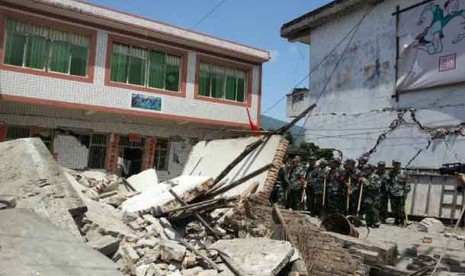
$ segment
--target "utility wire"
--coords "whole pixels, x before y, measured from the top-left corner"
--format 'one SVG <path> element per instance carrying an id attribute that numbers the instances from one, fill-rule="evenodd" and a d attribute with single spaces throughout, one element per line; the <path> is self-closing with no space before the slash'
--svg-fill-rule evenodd
<path id="1" fill-rule="evenodd" d="M 222 0 L 210 10 L 201 18 L 194 24 L 190 27 L 190 29 L 194 29 L 195 28 L 199 25 L 205 20 L 212 14 L 222 5 L 228 0 Z"/>
<path id="2" fill-rule="evenodd" d="M 355 25 L 333 48 L 330 52 L 326 55 L 311 69 L 309 73 L 304 76 L 301 80 L 299 80 L 289 92 L 285 94 L 276 102 L 271 106 L 265 110 L 262 114 L 266 114 L 275 107 L 286 98 L 287 94 L 290 94 L 296 88 L 309 78 L 311 74 L 315 72 L 328 58 L 334 54 L 338 48 L 350 35 L 352 33 L 358 29 L 360 25 L 358 24 L 363 21 L 364 18 Z"/>
<path id="3" fill-rule="evenodd" d="M 368 15 L 374 8 L 374 6 L 369 6 L 362 17 L 352 29 L 344 38 L 342 41 L 346 38 L 352 34 L 342 53 L 338 59 L 330 75 L 327 79 L 314 104 L 318 104 L 319 101 L 322 96 L 326 91 L 327 87 L 332 79 L 343 58 L 347 51 L 360 27 L 365 19 Z M 300 136 L 309 118 L 311 113 L 310 113 L 306 115 L 306 118 L 303 124 L 304 127 L 300 130 L 299 135 Z M 335 49 L 332 50 L 335 51 Z"/>

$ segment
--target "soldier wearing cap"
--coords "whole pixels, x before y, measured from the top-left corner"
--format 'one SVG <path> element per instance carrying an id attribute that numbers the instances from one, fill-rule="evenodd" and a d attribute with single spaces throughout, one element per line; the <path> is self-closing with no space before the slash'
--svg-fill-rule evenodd
<path id="1" fill-rule="evenodd" d="M 378 176 L 380 180 L 380 207 L 379 212 L 380 220 L 382 223 L 386 223 L 386 220 L 388 216 L 388 206 L 389 198 L 388 187 L 388 183 L 389 177 L 387 172 L 386 171 L 386 164 L 384 161 L 380 161 L 379 163 L 378 161 L 376 173 Z"/>
<path id="2" fill-rule="evenodd" d="M 355 160 L 351 159 L 347 159 L 344 164 L 345 178 L 346 187 L 345 194 L 346 194 L 345 209 L 344 209 L 346 214 L 355 215 L 356 213 L 358 199 L 359 191 L 359 180 L 361 176 L 359 171 L 356 168 L 356 164 Z"/>
<path id="3" fill-rule="evenodd" d="M 405 222 L 405 200 L 407 195 L 411 189 L 406 175 L 401 169 L 401 162 L 397 160 L 392 161 L 393 168 L 388 175 L 388 188 L 389 196 L 391 200 L 391 205 L 395 220 L 395 225 L 403 226 Z"/>
<path id="4" fill-rule="evenodd" d="M 368 157 L 364 155 L 360 156 L 357 160 L 358 161 L 357 168 L 358 169 L 362 172 L 363 172 L 364 167 L 368 162 Z"/>
<path id="5" fill-rule="evenodd" d="M 313 202 L 314 202 L 313 197 L 314 199 L 314 191 L 312 186 L 310 182 L 310 175 L 317 169 L 316 164 L 317 158 L 313 155 L 309 157 L 307 169 L 306 173 L 305 194 L 306 192 L 306 206 L 308 211 L 311 211 Z"/>
<path id="6" fill-rule="evenodd" d="M 364 175 L 360 181 L 363 186 L 362 204 L 366 215 L 366 223 L 368 227 L 378 228 L 380 223 L 379 218 L 379 204 L 380 188 L 381 184 L 378 175 L 374 173 L 374 168 L 371 164 L 367 164 L 364 168 Z"/>
<path id="7" fill-rule="evenodd" d="M 328 164 L 330 169 L 327 176 L 327 185 L 326 192 L 327 198 L 324 210 L 325 214 L 343 213 L 343 207 L 345 200 L 345 183 L 344 170 L 340 167 L 341 159 L 338 157 L 333 157 Z"/>
<path id="8" fill-rule="evenodd" d="M 287 167 L 284 161 L 278 173 L 277 179 L 271 195 L 270 200 L 274 203 L 283 204 L 281 205 L 286 206 L 286 201 L 288 194 L 290 183 L 288 175 Z"/>
<path id="9" fill-rule="evenodd" d="M 301 195 L 303 191 L 305 180 L 306 168 L 301 164 L 301 160 L 300 156 L 296 156 L 292 161 L 292 165 L 291 169 L 289 173 L 290 185 L 287 208 L 291 208 L 295 210 L 299 210 L 301 203 Z"/>
<path id="10" fill-rule="evenodd" d="M 307 179 L 308 183 L 312 188 L 312 192 L 311 197 L 307 197 L 307 202 L 310 201 L 310 211 L 313 216 L 319 217 L 322 215 L 323 201 L 323 192 L 325 180 L 328 172 L 327 161 L 323 158 L 318 161 L 316 165 L 317 165 L 316 169 L 311 172 Z"/>

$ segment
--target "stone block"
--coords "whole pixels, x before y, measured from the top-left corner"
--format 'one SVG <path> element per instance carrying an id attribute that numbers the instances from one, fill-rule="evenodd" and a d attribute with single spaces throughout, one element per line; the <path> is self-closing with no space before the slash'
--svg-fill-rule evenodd
<path id="1" fill-rule="evenodd" d="M 445 229 L 445 228 L 442 222 L 437 219 L 433 218 L 424 218 L 418 225 L 418 230 L 424 232 L 431 234 L 437 234 L 442 233 Z"/>
<path id="2" fill-rule="evenodd" d="M 93 248 L 97 250 L 103 254 L 110 257 L 118 250 L 120 242 L 120 240 L 111 236 L 103 236 L 103 237 L 93 240 L 91 240 L 88 244 Z"/>
<path id="3" fill-rule="evenodd" d="M 181 262 L 182 262 L 186 252 L 186 248 L 176 242 L 166 240 L 168 241 L 163 241 L 161 245 L 161 259 L 166 262 L 174 261 Z"/>

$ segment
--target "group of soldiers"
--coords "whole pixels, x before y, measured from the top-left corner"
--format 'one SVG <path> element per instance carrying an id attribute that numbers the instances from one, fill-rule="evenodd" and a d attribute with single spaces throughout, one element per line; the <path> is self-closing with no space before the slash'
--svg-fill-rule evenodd
<path id="1" fill-rule="evenodd" d="M 319 217 L 335 213 L 360 217 L 364 215 L 368 227 L 379 227 L 380 223 L 385 223 L 388 216 L 388 205 L 390 200 L 392 214 L 395 219 L 395 224 L 400 226 L 405 224 L 405 213 L 404 209 L 406 197 L 411 189 L 406 175 L 401 169 L 401 161 L 392 160 L 392 169 L 387 171 L 385 162 L 378 162 L 376 166 L 368 164 L 368 158 L 362 157 L 357 160 L 347 159 L 343 164 L 338 156 L 329 160 L 321 159 L 317 160 L 313 155 L 305 165 L 299 156 L 295 156 L 291 162 L 280 169 L 272 200 L 294 210 L 301 210 L 306 207 L 312 216 Z"/>

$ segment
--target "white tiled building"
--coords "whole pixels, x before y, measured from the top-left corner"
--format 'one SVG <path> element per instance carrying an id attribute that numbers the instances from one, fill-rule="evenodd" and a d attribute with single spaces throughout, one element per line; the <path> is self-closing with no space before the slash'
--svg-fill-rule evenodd
<path id="1" fill-rule="evenodd" d="M 268 52 L 169 25 L 83 2 L 71 0 L 0 0 L 0 102 L 0 141 L 31 136 L 40 136 L 62 165 L 76 169 L 95 168 L 116 172 L 118 157 L 131 161 L 130 174 L 146 168 L 156 167 L 162 180 L 179 174 L 193 143 L 200 139 L 228 137 L 238 134 L 231 129 L 249 129 L 248 110 L 252 122 L 259 125 L 262 64 L 270 59 Z"/>

